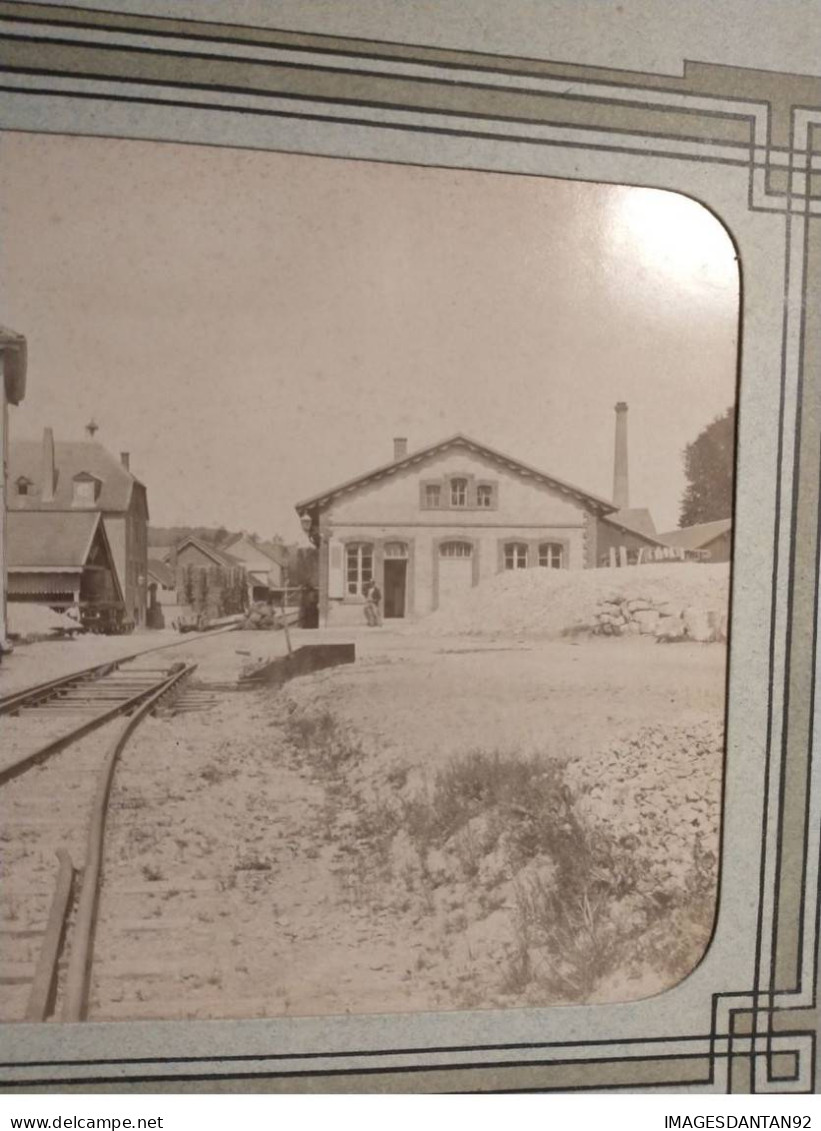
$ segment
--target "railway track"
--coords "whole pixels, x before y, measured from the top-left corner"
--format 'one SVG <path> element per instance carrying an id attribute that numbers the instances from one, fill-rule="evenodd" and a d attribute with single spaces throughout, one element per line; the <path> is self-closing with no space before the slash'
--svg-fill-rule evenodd
<path id="1" fill-rule="evenodd" d="M 0 715 L 15 715 L 25 708 L 49 702 L 87 683 L 102 678 L 142 657 L 172 649 L 183 647 L 235 630 L 237 625 L 229 624 L 208 632 L 186 635 L 181 640 L 139 650 L 124 656 L 108 660 L 87 668 L 74 671 L 44 682 L 10 692 L 0 697 Z"/>
<path id="2" fill-rule="evenodd" d="M 108 801 L 117 762 L 133 731 L 147 715 L 175 709 L 170 700 L 179 694 L 184 710 L 201 707 L 204 693 L 181 688 L 197 665 L 178 663 L 166 668 L 125 667 L 125 659 L 6 696 L 7 718 L 3 720 L 4 751 L 12 750 L 0 768 L 4 817 L 2 836 L 6 860 L 2 902 L 0 980 L 3 1020 L 39 1021 L 58 1015 L 71 1022 L 85 1017 L 102 868 L 103 848 Z M 38 745 L 26 748 L 26 735 L 37 737 Z"/>

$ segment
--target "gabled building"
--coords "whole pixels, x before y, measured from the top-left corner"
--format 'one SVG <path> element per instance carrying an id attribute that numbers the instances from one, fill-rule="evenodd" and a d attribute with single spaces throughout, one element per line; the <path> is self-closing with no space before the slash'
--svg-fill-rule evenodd
<path id="1" fill-rule="evenodd" d="M 92 438 L 82 441 L 54 441 L 52 428 L 45 428 L 42 441 L 15 441 L 10 444 L 8 508 L 11 513 L 38 513 L 52 516 L 41 525 L 57 531 L 65 524 L 74 527 L 69 516 L 84 514 L 101 516 L 125 607 L 125 616 L 138 625 L 145 625 L 147 598 L 147 533 L 148 511 L 146 488 L 130 471 L 128 453 L 122 453 L 119 460 Z"/>
<path id="2" fill-rule="evenodd" d="M 250 602 L 267 601 L 282 590 L 285 582 L 285 552 L 272 544 L 254 540 L 242 532 L 220 543 L 219 550 L 245 569 L 248 580 L 248 596 Z"/>
<path id="3" fill-rule="evenodd" d="M 386 619 L 424 615 L 457 599 L 461 593 L 499 571 L 525 569 L 580 569 L 598 565 L 598 537 L 603 521 L 617 509 L 613 503 L 467 437 L 459 434 L 409 454 L 405 439 L 394 440 L 394 460 L 295 505 L 304 529 L 319 550 L 320 622 L 324 624 L 361 623 L 365 593 L 374 580 L 383 593 L 383 609 Z"/>
<path id="4" fill-rule="evenodd" d="M 166 562 L 174 570 L 190 566 L 197 567 L 204 567 L 215 566 L 225 569 L 235 570 L 238 564 L 235 559 L 225 553 L 218 547 L 202 540 L 193 535 L 188 535 L 168 551 Z"/>
<path id="5" fill-rule="evenodd" d="M 729 561 L 731 557 L 732 541 L 732 520 L 727 518 L 693 525 L 659 534 L 659 539 L 666 545 L 683 551 L 692 556 L 698 556 L 707 561 L 720 562 Z"/>

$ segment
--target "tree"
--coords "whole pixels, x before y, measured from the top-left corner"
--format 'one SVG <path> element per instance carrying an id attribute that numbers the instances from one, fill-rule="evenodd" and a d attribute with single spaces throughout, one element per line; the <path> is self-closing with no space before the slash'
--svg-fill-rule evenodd
<path id="1" fill-rule="evenodd" d="M 682 500 L 679 524 L 682 527 L 731 517 L 732 510 L 735 443 L 735 406 L 731 406 L 724 414 L 714 419 L 685 449 L 683 454 L 687 486 Z"/>

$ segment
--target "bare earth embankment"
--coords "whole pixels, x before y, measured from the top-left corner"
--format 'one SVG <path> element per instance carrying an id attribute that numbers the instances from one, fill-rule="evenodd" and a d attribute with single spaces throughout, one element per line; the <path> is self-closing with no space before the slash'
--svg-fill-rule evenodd
<path id="1" fill-rule="evenodd" d="M 362 631 L 357 664 L 298 679 L 281 690 L 233 695 L 207 714 L 152 721 L 138 734 L 119 772 L 113 802 L 92 1016 L 99 1017 L 205 1017 L 398 1011 L 635 998 L 672 984 L 694 966 L 710 935 L 715 878 L 725 652 L 723 645 L 660 647 L 648 641 L 545 642 L 502 647 Z"/>

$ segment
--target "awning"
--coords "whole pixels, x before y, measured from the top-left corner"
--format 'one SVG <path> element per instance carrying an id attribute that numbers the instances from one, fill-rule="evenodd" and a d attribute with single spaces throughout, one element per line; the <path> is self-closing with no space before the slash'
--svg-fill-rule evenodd
<path id="1" fill-rule="evenodd" d="M 41 572 L 31 573 L 10 570 L 8 577 L 8 597 L 23 596 L 67 597 L 72 598 L 79 593 L 81 577 L 80 573 Z"/>

